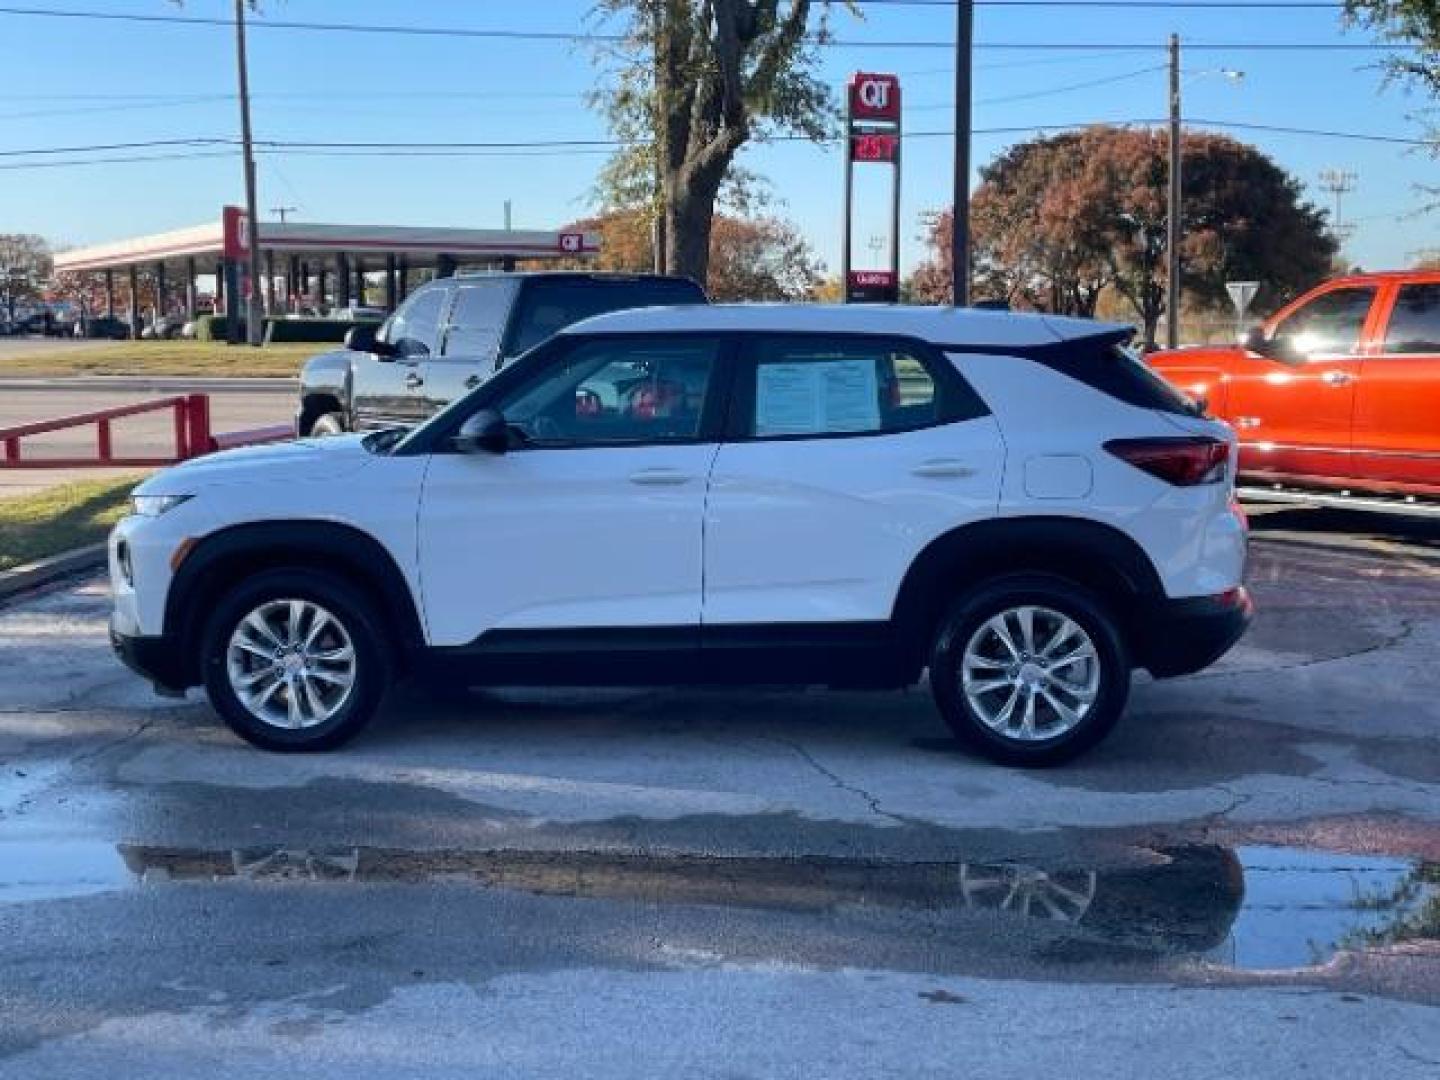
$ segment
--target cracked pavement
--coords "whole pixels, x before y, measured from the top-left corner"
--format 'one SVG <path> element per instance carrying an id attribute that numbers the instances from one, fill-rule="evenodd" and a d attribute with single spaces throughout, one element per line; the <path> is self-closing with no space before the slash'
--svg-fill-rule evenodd
<path id="1" fill-rule="evenodd" d="M 1291 513 L 1257 534 L 1250 578 L 1261 609 L 1254 632 L 1214 670 L 1168 683 L 1137 679 L 1129 715 L 1106 744 L 1070 767 L 1029 772 L 1000 769 L 953 746 L 923 689 L 886 695 L 808 691 L 496 691 L 438 700 L 408 689 L 357 743 L 333 755 L 274 757 L 239 744 L 199 700 L 160 700 L 108 655 L 104 584 L 85 581 L 0 610 L 0 1077 L 185 1075 L 428 1076 L 954 1076 L 957 1066 L 1004 1075 L 1058 1067 L 1075 1076 L 1299 1075 L 1344 1070 L 1369 1077 L 1431 1075 L 1440 1056 L 1440 946 L 1377 915 L 1389 891 L 1440 869 L 1440 567 L 1428 532 L 1327 535 Z M 1034 918 L 1000 908 L 1022 890 L 1037 897 Z M 1334 878 L 1341 899 L 1304 891 Z"/>

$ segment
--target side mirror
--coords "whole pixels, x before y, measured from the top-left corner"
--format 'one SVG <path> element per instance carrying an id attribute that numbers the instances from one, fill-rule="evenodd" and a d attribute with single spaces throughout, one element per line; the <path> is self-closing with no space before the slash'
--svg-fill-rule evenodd
<path id="1" fill-rule="evenodd" d="M 1270 356 L 1273 350 L 1272 343 L 1265 334 L 1262 326 L 1257 325 L 1250 328 L 1245 335 L 1242 342 L 1245 349 L 1263 356 Z"/>
<path id="2" fill-rule="evenodd" d="M 453 437 L 452 444 L 457 451 L 468 454 L 482 453 L 503 454 L 508 451 L 510 443 L 509 427 L 503 415 L 496 409 L 481 409 L 463 422 L 457 434 Z"/>
<path id="3" fill-rule="evenodd" d="M 366 324 L 352 327 L 345 333 L 344 344 L 346 348 L 353 351 L 370 353 L 382 359 L 392 358 L 395 352 L 394 347 L 378 339 L 378 327 Z"/>

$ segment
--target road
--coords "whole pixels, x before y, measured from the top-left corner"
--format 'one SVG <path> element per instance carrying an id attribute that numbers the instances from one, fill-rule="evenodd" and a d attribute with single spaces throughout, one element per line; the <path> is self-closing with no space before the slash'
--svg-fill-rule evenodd
<path id="1" fill-rule="evenodd" d="M 185 391 L 169 389 L 158 391 L 121 386 L 101 388 L 90 385 L 78 390 L 58 380 L 49 385 L 20 389 L 11 384 L 0 390 L 0 428 L 83 413 L 171 396 Z M 258 390 L 230 390 L 210 393 L 212 430 L 221 432 L 247 429 L 292 421 L 295 407 L 294 391 L 283 386 Z M 113 422 L 114 453 L 141 456 L 158 456 L 173 452 L 173 413 L 165 410 Z M 24 494 L 61 482 L 115 475 L 133 475 L 137 469 L 0 469 L 0 498 Z M 95 428 L 91 426 L 27 439 L 21 452 L 37 459 L 93 454 L 95 449 Z"/>
<path id="2" fill-rule="evenodd" d="M 319 1077 L 608 1077 L 1425 1076 L 1440 1068 L 1440 901 L 1431 882 L 1440 877 L 1440 563 L 1423 529 L 1400 542 L 1366 528 L 1332 536 L 1320 519 L 1288 512 L 1263 521 L 1251 574 L 1262 614 L 1248 639 L 1212 672 L 1164 683 L 1137 682 L 1131 713 L 1109 742 L 1077 764 L 1049 771 L 1006 771 L 955 749 L 922 690 L 903 695 L 704 691 L 504 691 L 435 700 L 414 689 L 395 695 L 378 725 L 345 751 L 319 756 L 269 756 L 238 743 L 200 700 L 161 701 L 107 654 L 104 582 L 83 582 L 0 611 L 0 1077 L 294 1076 Z"/>

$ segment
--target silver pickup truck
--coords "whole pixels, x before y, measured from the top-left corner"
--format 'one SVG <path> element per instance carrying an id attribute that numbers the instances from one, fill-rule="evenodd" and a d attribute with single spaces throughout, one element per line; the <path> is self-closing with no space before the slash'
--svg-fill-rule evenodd
<path id="1" fill-rule="evenodd" d="M 350 331 L 343 348 L 314 357 L 303 366 L 296 430 L 301 437 L 417 424 L 479 384 L 509 361 L 568 325 L 598 314 L 627 308 L 707 303 L 703 289 L 690 279 L 666 276 L 572 272 L 470 274 L 435 280 L 414 291 L 381 327 L 358 326 Z"/>

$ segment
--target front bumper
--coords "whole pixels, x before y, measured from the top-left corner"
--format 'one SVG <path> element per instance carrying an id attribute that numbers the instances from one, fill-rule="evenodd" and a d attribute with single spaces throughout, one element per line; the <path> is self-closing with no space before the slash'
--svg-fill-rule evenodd
<path id="1" fill-rule="evenodd" d="M 135 636 L 120 632 L 112 622 L 109 635 L 112 648 L 120 660 L 133 671 L 155 684 L 157 690 L 173 693 L 183 692 L 195 680 L 188 677 L 183 660 L 184 654 L 177 641 L 168 635 L 150 636 Z"/>
<path id="2" fill-rule="evenodd" d="M 1216 596 L 1159 601 L 1142 614 L 1136 629 L 1137 662 L 1157 678 L 1175 677 L 1202 670 L 1220 658 L 1242 637 L 1254 617 L 1254 602 L 1246 589 L 1240 587 Z"/>

